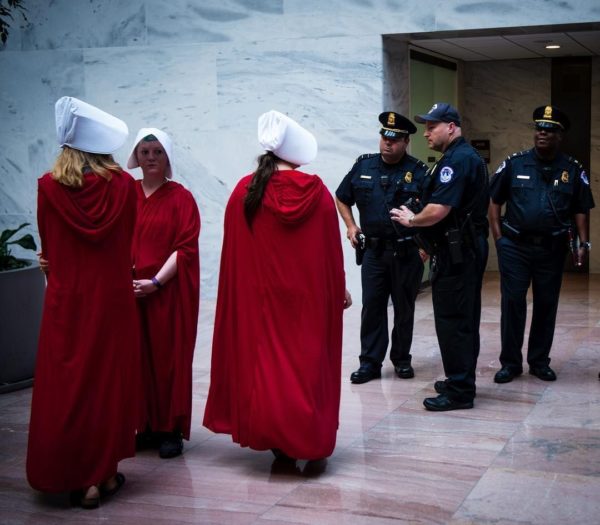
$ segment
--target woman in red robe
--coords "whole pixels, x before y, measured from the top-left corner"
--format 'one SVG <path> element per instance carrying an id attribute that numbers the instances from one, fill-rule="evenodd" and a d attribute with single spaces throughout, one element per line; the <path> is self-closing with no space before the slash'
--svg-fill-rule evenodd
<path id="1" fill-rule="evenodd" d="M 96 508 L 101 498 L 115 493 L 124 482 L 124 476 L 117 472 L 118 461 L 134 455 L 136 423 L 139 419 L 139 329 L 134 296 L 132 290 L 129 257 L 136 213 L 134 180 L 115 163 L 111 155 L 98 153 L 115 151 L 126 138 L 127 129 L 124 123 L 81 101 L 64 97 L 57 102 L 57 127 L 62 150 L 52 171 L 40 177 L 38 187 L 38 222 L 43 258 L 50 261 L 33 390 L 27 460 L 27 478 L 32 487 L 43 492 L 72 492 L 73 500 L 86 508 Z"/>
<path id="2" fill-rule="evenodd" d="M 343 307 L 351 302 L 344 285 L 343 261 L 338 220 L 333 199 L 319 177 L 298 171 L 297 167 L 310 161 L 317 152 L 314 137 L 289 118 L 275 111 L 261 116 L 262 134 L 274 133 L 275 144 L 262 144 L 268 151 L 260 157 L 256 172 L 241 179 L 231 195 L 225 213 L 224 234 L 212 352 L 211 381 L 203 424 L 214 432 L 231 434 L 233 441 L 256 450 L 272 450 L 278 458 L 317 460 L 331 455 L 335 445 L 339 414 Z"/>
<path id="3" fill-rule="evenodd" d="M 167 134 L 157 128 L 142 128 L 138 133 L 128 164 L 129 168 L 142 167 L 143 179 L 136 182 L 138 215 L 132 251 L 134 271 L 134 288 L 142 325 L 144 420 L 143 431 L 138 437 L 138 446 L 158 445 L 161 458 L 170 458 L 181 454 L 183 449 L 182 437 L 189 440 L 190 434 L 192 403 L 192 366 L 196 337 L 199 306 L 199 248 L 200 217 L 193 195 L 180 184 L 169 179 L 173 176 L 171 141 Z"/>

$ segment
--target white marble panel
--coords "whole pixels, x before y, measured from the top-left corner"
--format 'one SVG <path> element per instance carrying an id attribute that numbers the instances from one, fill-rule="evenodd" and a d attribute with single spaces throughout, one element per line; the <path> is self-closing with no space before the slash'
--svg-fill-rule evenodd
<path id="1" fill-rule="evenodd" d="M 382 67 L 381 62 L 381 40 L 377 37 L 304 39 L 289 41 L 284 49 L 278 42 L 252 42 L 227 48 L 222 47 L 217 62 L 220 118 L 222 127 L 254 129 L 257 115 L 273 108 L 287 113 L 298 121 L 309 123 L 311 129 L 349 129 L 364 125 L 381 106 Z"/>
<path id="2" fill-rule="evenodd" d="M 146 0 L 148 43 L 160 44 L 212 42 L 216 43 L 237 40 L 259 39 L 264 40 L 279 38 L 285 33 L 282 23 L 283 13 L 282 0 L 225 0 L 206 2 L 187 0 L 171 0 L 167 2 L 160 0 Z"/>
<path id="3" fill-rule="evenodd" d="M 530 25 L 534 26 L 548 24 L 586 22 L 599 19 L 600 14 L 600 8 L 595 0 L 530 0 L 526 2 L 519 0 L 498 0 L 492 1 L 470 0 L 449 1 L 444 0 L 433 1 L 435 13 L 435 30 L 490 28 Z"/>
<path id="4" fill-rule="evenodd" d="M 83 97 L 84 92 L 82 55 L 80 51 L 67 51 L 15 52 L 5 51 L 0 53 L 0 71 L 9 72 L 3 75 L 0 84 L 0 112 L 2 123 L 0 130 L 0 213 L 0 228 L 11 228 L 23 222 L 33 223 L 29 231 L 37 235 L 35 220 L 37 185 L 37 178 L 51 167 L 58 151 L 58 146 L 55 139 L 54 102 L 64 94 Z"/>
<path id="5" fill-rule="evenodd" d="M 146 38 L 146 23 L 145 6 L 143 0 L 97 0 L 91 1 L 69 0 L 27 0 L 25 4 L 28 10 L 27 18 L 29 22 L 20 35 L 23 50 L 68 48 L 82 48 L 107 47 L 143 44 Z"/>

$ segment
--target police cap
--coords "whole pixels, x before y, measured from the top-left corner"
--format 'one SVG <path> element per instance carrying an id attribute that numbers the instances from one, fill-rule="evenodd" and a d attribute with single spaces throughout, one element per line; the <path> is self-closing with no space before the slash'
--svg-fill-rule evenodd
<path id="1" fill-rule="evenodd" d="M 434 122 L 455 123 L 456 126 L 460 127 L 461 125 L 460 116 L 457 110 L 451 104 L 439 102 L 434 104 L 433 105 L 427 114 L 417 115 L 415 117 L 415 121 L 419 123 L 424 123 L 428 121 Z"/>
<path id="2" fill-rule="evenodd" d="M 383 137 L 397 139 L 410 134 L 414 134 L 417 130 L 415 125 L 407 118 L 395 112 L 384 112 L 379 115 L 379 120 L 382 126 L 380 133 Z"/>
<path id="3" fill-rule="evenodd" d="M 541 106 L 535 109 L 533 113 L 533 119 L 536 124 L 536 127 L 543 129 L 554 130 L 559 129 L 565 131 L 569 130 L 570 124 L 569 119 L 565 113 L 555 106 L 548 105 L 546 106 Z"/>

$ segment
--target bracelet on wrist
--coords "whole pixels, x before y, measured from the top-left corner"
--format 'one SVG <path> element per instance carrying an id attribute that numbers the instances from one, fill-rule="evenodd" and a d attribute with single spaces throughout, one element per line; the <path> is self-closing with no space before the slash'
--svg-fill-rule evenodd
<path id="1" fill-rule="evenodd" d="M 587 241 L 582 242 L 581 240 L 579 243 L 579 248 L 583 248 L 588 251 L 590 250 L 592 245 L 591 242 Z"/>
<path id="2" fill-rule="evenodd" d="M 158 288 L 162 288 L 162 284 L 160 282 L 156 277 L 152 277 L 151 282 Z"/>
<path id="3" fill-rule="evenodd" d="M 413 224 L 413 222 L 415 218 L 415 214 L 414 213 L 409 217 L 408 222 L 409 224 Z"/>

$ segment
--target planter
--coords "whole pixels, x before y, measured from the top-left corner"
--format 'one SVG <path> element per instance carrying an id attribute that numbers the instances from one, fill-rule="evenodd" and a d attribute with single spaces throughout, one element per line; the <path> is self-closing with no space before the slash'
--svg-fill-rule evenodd
<path id="1" fill-rule="evenodd" d="M 45 288 L 45 276 L 40 270 L 37 261 L 31 261 L 32 265 L 25 268 L 0 272 L 0 394 L 32 385 L 34 373 Z"/>

